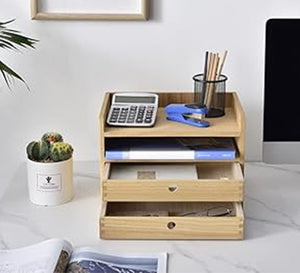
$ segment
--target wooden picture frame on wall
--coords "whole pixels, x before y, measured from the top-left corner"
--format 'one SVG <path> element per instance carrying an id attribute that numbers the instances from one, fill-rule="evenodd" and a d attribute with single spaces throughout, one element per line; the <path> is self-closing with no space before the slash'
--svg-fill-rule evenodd
<path id="1" fill-rule="evenodd" d="M 137 3 L 137 10 L 123 12 L 111 10 L 108 13 L 107 11 L 98 13 L 92 12 L 87 12 L 85 11 L 81 12 L 75 11 L 77 12 L 67 11 L 60 12 L 54 11 L 46 11 L 40 10 L 40 1 L 52 1 L 50 0 L 31 0 L 31 19 L 34 20 L 148 20 L 148 10 L 149 0 L 135 0 Z M 74 5 L 74 0 L 73 0 L 71 5 Z M 71 0 L 64 0 L 69 1 Z"/>

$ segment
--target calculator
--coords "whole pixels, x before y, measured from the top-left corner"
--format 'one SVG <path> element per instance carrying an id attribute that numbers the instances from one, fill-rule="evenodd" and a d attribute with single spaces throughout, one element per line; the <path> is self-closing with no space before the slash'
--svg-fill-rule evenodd
<path id="1" fill-rule="evenodd" d="M 135 92 L 122 92 L 118 93 L 114 93 L 112 99 L 111 107 L 107 119 L 107 124 L 114 126 L 139 127 L 149 127 L 154 125 L 156 118 L 158 106 L 158 100 L 159 96 L 153 93 Z"/>

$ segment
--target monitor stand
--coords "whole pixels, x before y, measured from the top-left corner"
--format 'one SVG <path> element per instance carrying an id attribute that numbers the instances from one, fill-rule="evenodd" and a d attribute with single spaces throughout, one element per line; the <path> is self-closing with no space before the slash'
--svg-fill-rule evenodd
<path id="1" fill-rule="evenodd" d="M 300 164 L 300 142 L 264 142 L 263 145 L 263 160 L 265 163 L 274 164 Z"/>

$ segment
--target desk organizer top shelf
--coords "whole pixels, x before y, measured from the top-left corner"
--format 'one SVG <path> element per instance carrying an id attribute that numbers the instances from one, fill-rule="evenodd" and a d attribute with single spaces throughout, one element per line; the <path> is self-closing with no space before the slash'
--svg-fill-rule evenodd
<path id="1" fill-rule="evenodd" d="M 243 112 L 236 93 L 226 93 L 226 115 L 219 118 L 211 118 L 209 119 L 211 126 L 207 128 L 203 128 L 199 132 L 199 128 L 180 123 L 167 121 L 164 111 L 165 106 L 171 103 L 193 103 L 194 94 L 189 92 L 183 93 L 185 92 L 171 93 L 165 92 L 163 93 L 159 93 L 159 108 L 157 114 L 157 119 L 154 127 L 150 128 L 127 128 L 107 126 L 104 119 L 101 121 L 104 137 L 178 137 L 182 136 L 189 137 L 199 137 L 199 133 L 201 136 L 218 137 L 237 137 L 241 135 L 242 130 Z M 107 93 L 105 97 L 101 116 L 106 118 L 105 112 L 106 114 L 110 106 L 111 94 Z"/>

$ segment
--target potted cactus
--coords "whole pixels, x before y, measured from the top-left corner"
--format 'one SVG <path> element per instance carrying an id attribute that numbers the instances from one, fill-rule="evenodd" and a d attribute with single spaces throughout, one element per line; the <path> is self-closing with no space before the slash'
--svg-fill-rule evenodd
<path id="1" fill-rule="evenodd" d="M 63 137 L 59 133 L 49 132 L 43 135 L 40 141 L 33 141 L 28 144 L 26 149 L 27 153 L 28 161 L 27 165 L 29 194 L 30 200 L 35 204 L 49 206 L 55 206 L 70 201 L 73 196 L 73 163 L 72 159 L 73 149 L 71 145 L 63 141 Z"/>

